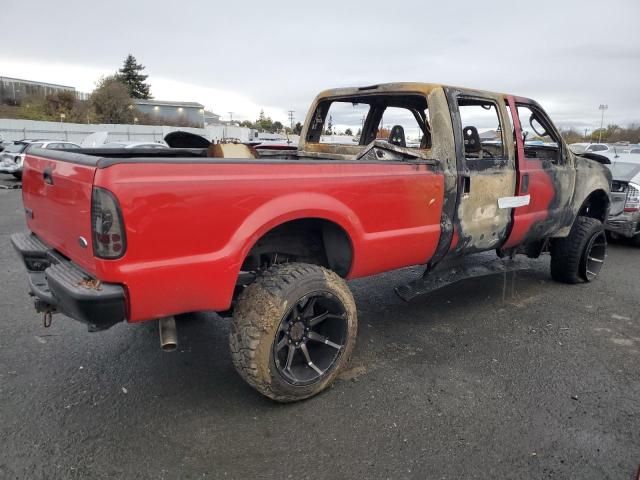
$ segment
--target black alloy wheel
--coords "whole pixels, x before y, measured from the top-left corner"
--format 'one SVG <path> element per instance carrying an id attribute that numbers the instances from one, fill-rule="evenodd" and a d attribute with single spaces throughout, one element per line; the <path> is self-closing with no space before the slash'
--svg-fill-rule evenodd
<path id="1" fill-rule="evenodd" d="M 338 360 L 344 349 L 348 328 L 345 308 L 338 298 L 329 292 L 317 291 L 308 294 L 299 299 L 282 318 L 273 346 L 273 356 L 278 373 L 288 382 L 294 385 L 307 385 L 317 382 L 329 372 Z"/>
<path id="2" fill-rule="evenodd" d="M 595 279 L 600 272 L 606 257 L 606 251 L 607 243 L 605 231 L 600 231 L 591 237 L 587 245 L 583 262 L 582 273 L 584 279 L 589 282 Z"/>

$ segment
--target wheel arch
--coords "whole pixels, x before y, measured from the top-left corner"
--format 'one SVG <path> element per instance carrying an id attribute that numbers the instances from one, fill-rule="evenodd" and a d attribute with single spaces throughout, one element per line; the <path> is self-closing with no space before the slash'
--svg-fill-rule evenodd
<path id="1" fill-rule="evenodd" d="M 257 252 L 261 254 L 267 251 L 269 245 L 275 245 L 284 238 L 298 243 L 297 247 L 311 246 L 309 242 L 314 243 L 314 248 L 321 244 L 325 262 L 317 260 L 313 262 L 313 258 L 305 258 L 307 263 L 315 263 L 330 268 L 343 277 L 347 277 L 353 266 L 361 239 L 363 235 L 360 223 L 354 212 L 341 202 L 327 195 L 310 193 L 284 196 L 267 203 L 257 210 L 244 222 L 236 234 L 245 239 L 239 254 L 238 270 L 247 265 L 247 260 Z"/>
<path id="2" fill-rule="evenodd" d="M 331 269 L 343 278 L 347 276 L 351 270 L 354 254 L 354 246 L 351 238 L 345 229 L 335 221 L 319 217 L 302 217 L 282 222 L 274 226 L 258 237 L 244 256 L 241 269 L 245 269 L 252 266 L 257 267 L 261 265 L 261 259 L 268 256 L 283 254 L 295 261 L 302 261 L 306 263 L 315 264 Z"/>
<path id="3" fill-rule="evenodd" d="M 596 189 L 589 194 L 582 203 L 577 215 L 597 219 L 604 223 L 608 215 L 610 204 L 610 198 L 606 191 L 602 189 Z"/>

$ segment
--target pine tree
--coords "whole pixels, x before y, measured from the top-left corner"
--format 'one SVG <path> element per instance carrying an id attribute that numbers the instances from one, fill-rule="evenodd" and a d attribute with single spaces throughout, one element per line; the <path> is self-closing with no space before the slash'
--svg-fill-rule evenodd
<path id="1" fill-rule="evenodd" d="M 138 63 L 133 55 L 129 54 L 123 63 L 123 67 L 119 70 L 117 75 L 118 79 L 125 84 L 129 92 L 130 98 L 143 99 L 148 99 L 152 98 L 150 94 L 150 85 L 144 82 L 149 76 L 141 73 L 145 68 L 144 66 Z"/>
<path id="2" fill-rule="evenodd" d="M 333 124 L 332 117 L 330 114 L 329 118 L 326 133 L 325 131 L 325 135 L 333 135 Z"/>

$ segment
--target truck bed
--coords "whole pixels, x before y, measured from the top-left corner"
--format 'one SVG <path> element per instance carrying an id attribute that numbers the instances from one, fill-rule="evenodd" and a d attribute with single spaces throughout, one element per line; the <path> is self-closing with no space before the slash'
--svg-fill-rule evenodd
<path id="1" fill-rule="evenodd" d="M 299 219 L 321 219 L 334 224 L 345 232 L 352 246 L 353 259 L 346 274 L 350 279 L 406 266 L 426 263 L 435 251 L 439 239 L 444 180 L 434 161 L 418 163 L 298 157 L 289 153 L 281 156 L 255 159 L 208 158 L 203 149 L 144 150 L 91 149 L 74 152 L 40 150 L 26 156 L 23 195 L 29 229 L 45 243 L 101 282 L 123 285 L 129 302 L 128 321 L 137 321 L 191 311 L 229 309 L 243 261 L 257 240 L 276 226 Z M 126 251 L 120 259 L 107 260 L 94 257 L 91 220 L 92 191 L 95 186 L 106 189 L 118 200 L 126 232 Z"/>

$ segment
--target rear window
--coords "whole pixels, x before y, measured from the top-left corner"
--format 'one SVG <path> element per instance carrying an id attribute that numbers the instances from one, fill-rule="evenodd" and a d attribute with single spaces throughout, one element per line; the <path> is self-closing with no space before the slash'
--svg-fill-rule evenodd
<path id="1" fill-rule="evenodd" d="M 368 104 L 337 101 L 331 103 L 325 122 L 322 134 L 320 138 L 320 143 L 338 144 L 347 145 L 358 145 L 362 134 L 362 128 L 370 109 Z"/>
<path id="2" fill-rule="evenodd" d="M 4 152 L 11 153 L 20 153 L 25 149 L 28 144 L 22 143 L 13 143 L 8 145 L 4 148 Z"/>
<path id="3" fill-rule="evenodd" d="M 29 144 L 28 147 L 25 151 L 26 152 L 30 152 L 34 149 L 37 148 L 41 148 L 43 145 L 43 143 L 31 143 L 33 144 Z"/>
<path id="4" fill-rule="evenodd" d="M 621 179 L 629 179 L 640 173 L 640 164 L 632 163 L 627 163 L 617 162 L 609 167 L 612 171 L 614 178 Z"/>
<path id="5" fill-rule="evenodd" d="M 422 95 L 414 94 L 399 95 L 395 94 L 378 94 L 359 97 L 339 98 L 323 101 L 318 104 L 311 120 L 306 140 L 311 143 L 358 146 L 368 145 L 375 140 L 385 141 L 397 146 L 407 148 L 426 149 L 431 148 L 431 131 L 426 98 Z"/>

